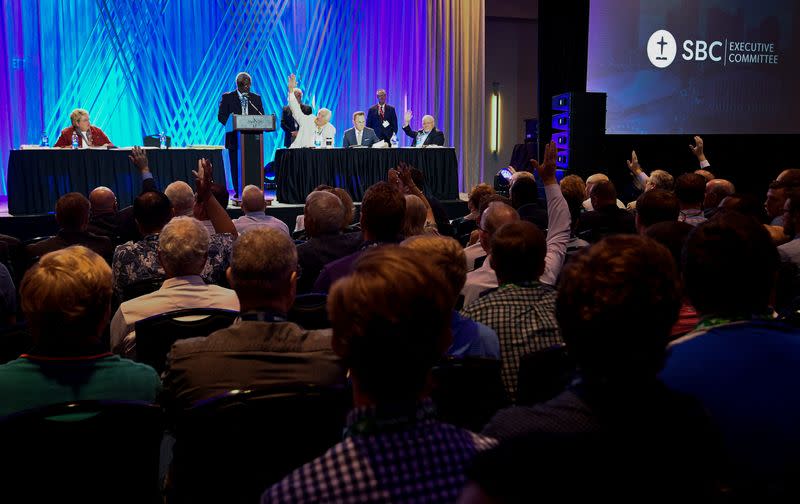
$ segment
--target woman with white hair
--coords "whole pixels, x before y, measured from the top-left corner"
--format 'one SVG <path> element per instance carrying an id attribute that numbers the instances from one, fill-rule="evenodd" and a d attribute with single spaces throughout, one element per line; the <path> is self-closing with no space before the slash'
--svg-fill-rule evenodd
<path id="1" fill-rule="evenodd" d="M 299 127 L 297 135 L 290 148 L 316 147 L 320 148 L 335 145 L 335 139 L 336 129 L 330 122 L 332 112 L 326 108 L 320 108 L 316 116 L 304 114 L 294 92 L 297 83 L 295 74 L 291 74 L 288 79 L 288 103 L 293 116 Z"/>
<path id="2" fill-rule="evenodd" d="M 79 147 L 100 147 L 112 145 L 112 143 L 101 129 L 91 124 L 89 118 L 89 112 L 84 109 L 78 108 L 71 111 L 70 118 L 72 125 L 62 130 L 58 139 L 54 146 L 60 148 L 71 148 L 73 132 L 77 133 Z"/>

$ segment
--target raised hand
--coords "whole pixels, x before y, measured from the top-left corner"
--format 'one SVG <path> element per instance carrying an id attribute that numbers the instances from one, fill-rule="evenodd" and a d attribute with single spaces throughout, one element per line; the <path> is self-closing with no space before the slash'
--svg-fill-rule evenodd
<path id="1" fill-rule="evenodd" d="M 296 75 L 291 73 L 288 77 L 288 88 L 290 92 L 293 92 L 294 88 L 298 87 L 297 86 L 297 82 Z"/>
<path id="2" fill-rule="evenodd" d="M 537 171 L 543 182 L 546 185 L 558 184 L 556 177 L 556 162 L 557 148 L 555 142 L 551 142 L 545 145 L 544 160 L 542 164 L 540 164 L 535 160 L 530 161 L 533 168 Z"/>
<path id="3" fill-rule="evenodd" d="M 144 173 L 149 171 L 149 166 L 147 157 L 146 152 L 142 148 L 138 146 L 134 146 L 131 151 L 129 155 L 129 159 L 134 166 L 136 166 L 140 173 Z"/>
<path id="4" fill-rule="evenodd" d="M 213 167 L 210 161 L 206 158 L 198 160 L 198 170 L 192 172 L 195 177 L 195 189 L 197 201 L 199 203 L 205 202 L 211 194 L 211 185 L 213 181 L 212 177 Z"/>
<path id="5" fill-rule="evenodd" d="M 699 136 L 694 136 L 695 145 L 688 145 L 693 154 L 697 157 L 699 161 L 705 161 L 706 159 L 704 152 L 704 146 L 703 139 Z"/>
<path id="6" fill-rule="evenodd" d="M 410 125 L 409 124 L 410 122 L 413 117 L 413 114 L 411 110 L 407 110 L 405 113 L 404 118 L 404 126 Z"/>
<path id="7" fill-rule="evenodd" d="M 626 161 L 628 169 L 630 170 L 633 175 L 637 175 L 642 172 L 642 170 L 639 164 L 637 155 L 635 151 L 632 150 L 631 159 Z"/>

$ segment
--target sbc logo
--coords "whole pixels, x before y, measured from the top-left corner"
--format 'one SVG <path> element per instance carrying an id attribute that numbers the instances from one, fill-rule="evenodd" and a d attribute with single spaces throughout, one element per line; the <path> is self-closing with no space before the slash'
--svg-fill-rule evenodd
<path id="1" fill-rule="evenodd" d="M 653 33 L 649 39 L 647 45 L 647 52 L 650 62 L 658 68 L 666 68 L 673 62 L 677 53 L 677 44 L 673 35 L 669 31 L 661 29 Z"/>

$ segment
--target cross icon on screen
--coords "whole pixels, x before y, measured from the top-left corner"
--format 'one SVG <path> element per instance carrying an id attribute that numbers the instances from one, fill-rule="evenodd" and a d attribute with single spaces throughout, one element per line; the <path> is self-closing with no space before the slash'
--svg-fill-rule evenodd
<path id="1" fill-rule="evenodd" d="M 662 34 L 661 41 L 656 43 L 659 45 L 662 56 L 657 57 L 656 59 L 659 60 L 666 60 L 667 58 L 663 56 L 664 50 L 664 46 L 669 44 L 664 40 L 664 36 Z"/>

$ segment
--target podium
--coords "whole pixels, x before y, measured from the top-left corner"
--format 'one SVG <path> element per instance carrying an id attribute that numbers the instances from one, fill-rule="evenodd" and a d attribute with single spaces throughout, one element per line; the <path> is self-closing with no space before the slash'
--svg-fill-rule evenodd
<path id="1" fill-rule="evenodd" d="M 264 157 L 263 132 L 271 132 L 276 130 L 276 118 L 275 114 L 267 115 L 243 115 L 231 114 L 226 123 L 225 129 L 226 133 L 235 133 L 237 141 L 237 166 L 231 166 L 231 170 L 237 170 L 239 187 L 234 189 L 241 197 L 244 186 L 255 185 L 263 190 L 264 184 Z"/>

